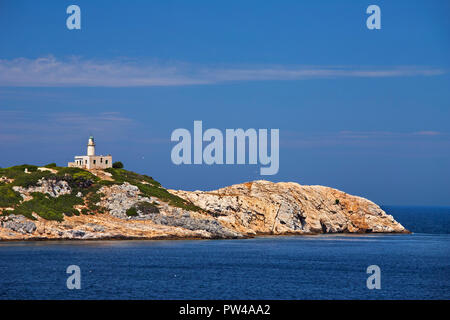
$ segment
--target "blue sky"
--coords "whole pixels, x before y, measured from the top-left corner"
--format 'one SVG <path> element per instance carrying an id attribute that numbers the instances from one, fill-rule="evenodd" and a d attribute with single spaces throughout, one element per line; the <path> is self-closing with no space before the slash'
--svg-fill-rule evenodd
<path id="1" fill-rule="evenodd" d="M 76 154 L 84 154 L 88 135 L 94 133 L 100 153 L 112 153 L 114 160 L 122 160 L 128 169 L 151 175 L 166 187 L 185 189 L 212 189 L 235 183 L 263 178 L 272 180 L 326 185 L 368 198 L 380 204 L 429 205 L 450 205 L 450 25 L 448 1 L 97 1 L 1 1 L 0 6 L 0 167 L 24 163 L 43 164 L 54 162 L 64 166 Z M 173 165 L 170 158 L 171 149 L 170 134 L 176 128 L 193 129 L 193 120 L 202 120 L 204 128 L 280 128 L 280 170 L 276 176 L 259 176 L 259 166 L 249 165 L 241 166 Z M 371 3 L 381 7 L 382 30 L 367 30 L 365 10 Z M 72 3 L 81 7 L 82 30 L 66 29 L 66 9 Z"/>

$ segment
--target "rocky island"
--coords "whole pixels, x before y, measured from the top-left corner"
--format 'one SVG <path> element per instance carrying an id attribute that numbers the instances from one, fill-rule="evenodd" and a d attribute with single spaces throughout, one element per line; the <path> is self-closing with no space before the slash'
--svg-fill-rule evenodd
<path id="1" fill-rule="evenodd" d="M 378 205 L 366 199 L 324 186 L 306 186 L 291 182 L 275 183 L 261 180 L 239 184 L 212 191 L 186 191 L 166 189 L 152 177 L 117 168 L 97 169 L 65 168 L 51 164 L 43 167 L 24 165 L 0 169 L 0 240 L 133 239 L 219 239 L 252 237 L 260 235 L 295 235 L 330 233 L 405 233 L 409 232 L 390 215 L 386 214 Z"/>

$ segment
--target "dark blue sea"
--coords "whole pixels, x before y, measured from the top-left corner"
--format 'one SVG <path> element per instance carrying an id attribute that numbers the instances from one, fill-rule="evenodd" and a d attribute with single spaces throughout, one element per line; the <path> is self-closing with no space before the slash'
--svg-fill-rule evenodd
<path id="1" fill-rule="evenodd" d="M 163 241 L 119 241 L 35 242 L 8 242 L 0 244 L 0 299 L 450 299 L 450 207 L 383 207 L 414 234 L 408 235 L 334 235 L 267 237 L 241 240 Z M 81 290 L 68 290 L 66 284 L 67 276 L 66 269 L 69 265 L 79 265 L 81 272 Z M 381 289 L 369 290 L 366 285 L 367 275 L 366 270 L 369 265 L 378 265 L 381 271 Z"/>

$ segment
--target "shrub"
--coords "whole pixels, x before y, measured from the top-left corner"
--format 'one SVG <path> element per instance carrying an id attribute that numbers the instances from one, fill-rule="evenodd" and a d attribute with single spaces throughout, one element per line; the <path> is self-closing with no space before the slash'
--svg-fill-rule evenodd
<path id="1" fill-rule="evenodd" d="M 337 205 L 340 203 L 339 199 L 336 199 L 335 202 L 336 206 Z"/>
<path id="2" fill-rule="evenodd" d="M 102 208 L 102 207 L 97 206 L 97 203 L 101 201 L 101 198 L 105 196 L 103 193 L 97 193 L 97 192 L 100 188 L 101 187 L 97 185 L 92 188 L 86 198 L 86 204 L 89 209 L 93 212 L 98 211 L 103 211 Z"/>
<path id="3" fill-rule="evenodd" d="M 17 174 L 14 181 L 12 184 L 16 186 L 21 186 L 25 188 L 27 188 L 31 186 L 36 186 L 38 181 L 42 178 L 46 178 L 52 176 L 52 173 L 47 171 L 35 171 L 35 172 L 28 173 L 30 174 L 25 173 L 18 175 Z"/>
<path id="4" fill-rule="evenodd" d="M 55 168 L 57 166 L 56 163 L 51 163 L 44 166 L 46 168 Z"/>
<path id="5" fill-rule="evenodd" d="M 140 202 L 136 205 L 136 209 L 142 212 L 143 214 L 158 213 L 160 212 L 159 208 L 155 205 L 157 204 L 146 202 Z"/>
<path id="6" fill-rule="evenodd" d="M 112 178 L 117 182 L 119 183 L 128 182 L 135 185 L 139 183 L 143 183 L 143 182 L 156 186 L 160 186 L 160 184 L 151 177 L 144 175 L 139 174 L 123 169 L 108 168 L 108 169 L 104 170 L 112 174 Z"/>
<path id="7" fill-rule="evenodd" d="M 71 215 L 76 214 L 79 212 L 72 206 L 83 203 L 82 199 L 70 194 L 68 195 L 62 195 L 56 198 L 51 197 L 41 193 L 32 193 L 33 198 L 32 200 L 23 202 L 14 209 L 11 213 L 14 214 L 20 214 L 32 219 L 33 219 L 32 213 L 34 212 L 43 218 L 49 220 L 63 221 L 63 214 Z"/>
<path id="8" fill-rule="evenodd" d="M 78 168 L 70 167 L 64 168 L 66 167 L 62 168 L 58 168 L 58 174 L 59 176 L 70 175 L 76 178 L 82 177 L 86 179 L 89 179 L 93 181 L 97 181 L 100 179 L 88 171 Z"/>
<path id="9" fill-rule="evenodd" d="M 30 172 L 36 172 L 38 167 L 37 166 L 29 165 L 22 165 L 18 166 L 15 166 L 7 168 L 4 168 L 0 169 L 0 176 L 7 176 L 5 177 L 14 179 L 19 176 L 24 175 L 26 174 L 24 169 L 27 169 L 29 173 Z"/>
<path id="10" fill-rule="evenodd" d="M 133 207 L 129 209 L 126 212 L 127 216 L 138 216 L 138 214 L 136 208 Z"/>
<path id="11" fill-rule="evenodd" d="M 0 188 L 0 207 L 11 207 L 14 205 L 19 204 L 22 199 L 22 198 L 19 193 L 14 191 L 10 185 L 1 185 Z"/>
<path id="12" fill-rule="evenodd" d="M 112 166 L 113 168 L 120 169 L 124 168 L 124 166 L 122 162 L 118 161 L 119 162 L 114 162 Z"/>

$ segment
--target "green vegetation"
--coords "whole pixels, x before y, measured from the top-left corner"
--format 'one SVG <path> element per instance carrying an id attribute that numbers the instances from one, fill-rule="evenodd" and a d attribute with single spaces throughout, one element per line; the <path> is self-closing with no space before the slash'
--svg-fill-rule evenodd
<path id="1" fill-rule="evenodd" d="M 140 202 L 136 205 L 136 209 L 144 213 L 144 214 L 155 213 L 159 213 L 160 211 L 156 204 L 154 203 L 144 202 Z"/>
<path id="2" fill-rule="evenodd" d="M 67 175 L 71 176 L 75 179 L 79 179 L 82 178 L 86 180 L 91 180 L 97 183 L 100 179 L 93 174 L 88 171 L 78 168 L 73 168 L 59 167 L 58 169 L 57 167 L 58 175 L 59 176 L 63 176 Z"/>
<path id="3" fill-rule="evenodd" d="M 0 171 L 0 177 L 3 176 L 14 179 L 20 176 L 25 174 L 25 169 L 26 169 L 30 172 L 36 172 L 38 167 L 37 166 L 29 165 L 25 165 L 16 166 L 8 168 L 1 168 Z"/>
<path id="4" fill-rule="evenodd" d="M 101 198 L 105 196 L 103 193 L 98 193 L 98 191 L 101 187 L 100 183 L 93 186 L 94 187 L 89 188 L 89 192 L 86 197 L 86 204 L 89 209 L 93 212 L 96 212 L 103 213 L 103 211 L 101 207 L 97 206 L 97 203 L 101 201 Z"/>
<path id="5" fill-rule="evenodd" d="M 112 166 L 113 168 L 120 169 L 124 168 L 124 166 L 122 162 L 118 161 L 119 162 L 114 162 Z"/>
<path id="6" fill-rule="evenodd" d="M 136 208 L 133 207 L 129 209 L 126 212 L 127 216 L 138 216 L 138 214 Z"/>
<path id="7" fill-rule="evenodd" d="M 198 211 L 202 209 L 185 200 L 170 193 L 150 176 L 138 174 L 121 168 L 111 168 L 104 170 L 112 174 L 113 181 L 102 180 L 88 171 L 78 168 L 59 167 L 52 163 L 45 166 L 57 171 L 55 173 L 45 170 L 38 170 L 38 166 L 28 165 L 27 164 L 8 168 L 0 168 L 0 177 L 5 177 L 13 181 L 0 181 L 0 208 L 10 207 L 14 209 L 3 213 L 6 214 L 21 214 L 33 220 L 33 213 L 49 220 L 63 221 L 64 216 L 80 215 L 80 211 L 73 207 L 77 205 L 87 206 L 81 210 L 81 214 L 93 214 L 102 213 L 106 210 L 96 204 L 101 201 L 104 194 L 98 192 L 102 186 L 109 186 L 126 182 L 138 187 L 144 197 L 155 197 L 174 206 L 187 210 Z M 66 181 L 71 189 L 71 193 L 54 198 L 49 195 L 37 192 L 30 194 L 34 198 L 24 202 L 20 193 L 13 190 L 14 185 L 27 188 L 37 185 L 39 180 L 43 178 L 47 180 Z M 159 208 L 155 203 L 141 202 L 127 211 L 127 215 L 136 216 L 138 210 L 147 213 L 159 213 Z"/>
<path id="8" fill-rule="evenodd" d="M 51 163 L 44 166 L 46 168 L 55 168 L 57 166 L 56 163 Z"/>
<path id="9" fill-rule="evenodd" d="M 114 180 L 119 183 L 128 182 L 131 184 L 144 183 L 148 183 L 152 185 L 158 186 L 162 186 L 157 181 L 153 180 L 153 178 L 146 175 L 143 175 L 139 174 L 123 169 L 107 168 L 109 169 L 105 169 L 105 171 L 111 173 Z"/>
<path id="10" fill-rule="evenodd" d="M 37 171 L 38 166 L 26 165 L 21 165 L 8 168 L 0 168 L 0 177 L 4 177 L 15 180 L 11 183 L 7 183 L 3 182 L 0 186 L 0 207 L 13 207 L 18 204 L 19 204 L 22 199 L 19 193 L 13 190 L 12 186 L 19 186 L 28 187 L 36 184 L 38 180 L 52 173 L 46 172 Z M 25 168 L 29 173 L 25 173 Z"/>
<path id="11" fill-rule="evenodd" d="M 14 180 L 15 181 L 11 184 L 15 186 L 20 186 L 26 188 L 33 186 L 36 186 L 38 181 L 43 178 L 49 178 L 52 174 L 51 172 L 47 171 L 37 171 L 27 174 L 17 175 Z"/>
<path id="12" fill-rule="evenodd" d="M 19 204 L 22 199 L 22 198 L 19 193 L 14 191 L 11 186 L 7 185 L 1 185 L 0 188 L 0 207 L 12 207 L 15 205 Z"/>
<path id="13" fill-rule="evenodd" d="M 34 212 L 40 216 L 48 220 L 52 220 L 63 221 L 63 214 L 70 216 L 79 212 L 72 207 L 77 204 L 81 204 L 84 202 L 81 198 L 71 195 L 62 195 L 57 198 L 54 198 L 45 194 L 36 192 L 37 193 L 32 193 L 33 198 L 32 200 L 23 202 L 12 211 L 9 213 L 14 214 L 21 214 L 33 220 L 32 213 Z"/>
<path id="14" fill-rule="evenodd" d="M 340 203 L 339 199 L 336 199 L 335 202 L 336 206 L 337 205 Z"/>
<path id="15" fill-rule="evenodd" d="M 144 214 L 155 213 L 160 213 L 159 209 L 156 204 L 147 202 L 139 202 L 133 207 L 129 208 L 126 212 L 127 216 L 138 216 L 138 211 L 140 211 Z"/>
<path id="16" fill-rule="evenodd" d="M 87 171 L 77 168 L 68 168 L 58 167 L 52 163 L 46 166 L 54 168 L 57 172 L 56 174 L 49 171 L 39 171 L 37 166 L 27 165 L 23 165 L 0 169 L 0 177 L 6 177 L 14 180 L 10 183 L 0 185 L 0 207 L 12 207 L 15 209 L 6 213 L 9 214 L 21 214 L 33 220 L 32 212 L 48 220 L 53 220 L 62 221 L 64 216 L 79 215 L 79 211 L 74 208 L 75 205 L 80 205 L 84 204 L 84 200 L 76 195 L 80 192 L 84 195 L 91 193 L 95 193 L 100 187 L 95 185 L 99 178 Z M 72 189 L 71 194 L 61 196 L 54 198 L 48 195 L 37 192 L 31 194 L 33 199 L 22 202 L 22 198 L 19 193 L 13 190 L 13 186 L 19 186 L 25 188 L 36 186 L 38 181 L 43 178 L 49 180 L 62 181 L 66 181 Z M 95 210 L 98 206 L 89 206 L 92 202 L 88 202 L 89 209 Z"/>

